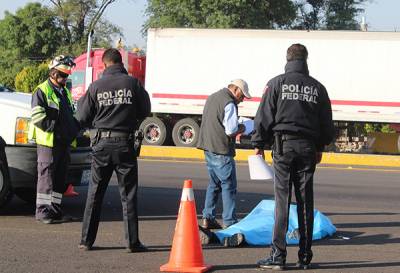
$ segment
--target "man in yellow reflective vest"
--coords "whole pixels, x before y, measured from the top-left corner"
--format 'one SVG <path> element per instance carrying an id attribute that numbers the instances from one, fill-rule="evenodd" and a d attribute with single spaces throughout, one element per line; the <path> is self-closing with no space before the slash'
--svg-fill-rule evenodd
<path id="1" fill-rule="evenodd" d="M 37 144 L 38 166 L 37 196 L 36 201 L 36 219 L 46 224 L 50 224 L 69 221 L 72 219 L 64 215 L 61 209 L 62 194 L 65 192 L 67 170 L 70 159 L 70 147 L 76 145 L 75 139 L 79 130 L 79 125 L 74 117 L 74 110 L 70 91 L 66 87 L 67 78 L 71 73 L 71 68 L 76 65 L 71 57 L 60 55 L 53 59 L 49 65 L 49 78 L 35 89 L 32 96 L 32 103 L 31 124 L 29 132 L 29 138 L 35 140 Z"/>

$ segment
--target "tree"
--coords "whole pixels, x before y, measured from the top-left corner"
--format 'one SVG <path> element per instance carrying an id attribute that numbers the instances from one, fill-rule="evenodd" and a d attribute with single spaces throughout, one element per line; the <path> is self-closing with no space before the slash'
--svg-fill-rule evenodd
<path id="1" fill-rule="evenodd" d="M 8 12 L 5 13 L 5 18 L 0 21 L 0 46 L 4 47 L 5 50 L 10 50 L 15 51 L 17 57 L 22 58 L 27 58 L 32 60 L 43 59 L 47 58 L 52 55 L 60 44 L 57 39 L 60 34 L 60 29 L 56 24 L 54 16 L 51 14 L 50 10 L 38 3 L 28 3 L 25 7 L 18 10 L 14 16 Z"/>
<path id="2" fill-rule="evenodd" d="M 300 1 L 296 1 L 296 5 L 298 10 L 298 18 L 293 28 L 302 29 L 311 29 L 315 30 L 318 29 L 341 30 L 355 30 L 359 29 L 359 25 L 355 18 L 365 10 L 362 7 L 364 3 L 369 0 L 302 0 Z"/>
<path id="3" fill-rule="evenodd" d="M 361 0 L 357 1 L 353 0 L 332 0 L 327 3 L 326 18 L 326 28 L 330 30 L 338 29 L 343 30 L 355 30 L 360 28 L 359 23 L 354 19 L 358 14 L 364 11 L 360 6 L 366 0 Z"/>
<path id="4" fill-rule="evenodd" d="M 298 10 L 299 15 L 298 24 L 295 28 L 304 29 L 311 29 L 315 30 L 321 28 L 324 22 L 324 11 L 326 4 L 327 0 L 308 0 L 306 1 L 302 1 L 296 3 Z"/>
<path id="5" fill-rule="evenodd" d="M 120 28 L 102 17 L 105 10 L 110 4 L 117 0 L 48 0 L 51 4 L 54 12 L 57 16 L 57 19 L 62 30 L 63 45 L 59 48 L 58 52 L 64 54 L 79 55 L 86 49 L 87 37 L 91 30 L 94 30 L 93 44 L 97 47 L 103 47 L 110 46 L 113 36 L 122 36 Z"/>
<path id="6" fill-rule="evenodd" d="M 219 0 L 221 1 L 209 0 L 149 0 L 146 14 L 149 16 L 143 27 L 144 33 L 148 28 L 159 27 L 183 27 L 206 28 L 285 28 L 289 26 L 296 17 L 296 7 L 291 0 L 283 0 L 279 1 L 271 0 L 260 1 L 248 0 Z"/>
<path id="7" fill-rule="evenodd" d="M 0 20 L 0 83 L 13 87 L 16 76 L 25 66 L 33 65 L 46 59 L 50 59 L 59 54 L 69 54 L 75 56 L 79 55 L 85 50 L 86 46 L 88 29 L 95 28 L 94 46 L 100 47 L 110 46 L 113 35 L 121 34 L 119 28 L 106 20 L 102 20 L 103 13 L 107 6 L 116 0 L 49 0 L 54 6 L 53 10 L 41 5 L 40 3 L 30 3 L 16 11 L 15 15 L 8 12 L 5 13 L 4 19 Z"/>
<path id="8" fill-rule="evenodd" d="M 48 77 L 48 66 L 46 63 L 42 63 L 38 65 L 32 65 L 24 67 L 17 75 L 15 79 L 15 88 L 20 91 L 28 93 L 30 93 L 42 82 Z"/>
<path id="9" fill-rule="evenodd" d="M 15 77 L 21 69 L 25 66 L 32 64 L 32 61 L 27 60 L 29 59 L 24 59 L 18 60 L 13 53 L 14 52 L 6 51 L 0 48 L 0 71 L 1 69 L 0 78 L 0 84 L 3 85 L 13 88 L 15 87 Z"/>
<path id="10" fill-rule="evenodd" d="M 0 82 L 14 88 L 15 76 L 23 67 L 45 59 L 51 58 L 55 53 L 60 44 L 58 38 L 62 30 L 57 26 L 55 18 L 49 9 L 38 3 L 30 3 L 18 10 L 14 15 L 8 12 L 5 13 L 4 19 L 0 20 L 0 69 L 2 73 L 0 73 Z"/>

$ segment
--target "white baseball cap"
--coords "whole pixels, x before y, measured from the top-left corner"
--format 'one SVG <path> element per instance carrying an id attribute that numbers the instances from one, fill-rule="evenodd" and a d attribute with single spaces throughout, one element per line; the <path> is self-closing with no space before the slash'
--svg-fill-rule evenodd
<path id="1" fill-rule="evenodd" d="M 241 79 L 235 79 L 230 82 L 230 84 L 234 85 L 240 88 L 242 92 L 246 98 L 250 99 L 252 98 L 249 92 L 248 86 L 247 82 Z"/>

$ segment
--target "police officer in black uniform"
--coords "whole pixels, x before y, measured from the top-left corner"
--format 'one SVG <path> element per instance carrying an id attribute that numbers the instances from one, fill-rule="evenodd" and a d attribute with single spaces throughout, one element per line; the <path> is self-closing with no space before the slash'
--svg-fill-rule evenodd
<path id="1" fill-rule="evenodd" d="M 264 155 L 263 149 L 265 144 L 273 144 L 273 164 L 275 175 L 274 179 L 275 201 L 275 219 L 271 255 L 257 262 L 260 267 L 278 270 L 284 269 L 286 261 L 286 235 L 288 227 L 288 218 L 292 186 L 294 187 L 296 197 L 300 239 L 299 243 L 298 260 L 297 267 L 304 269 L 308 269 L 313 255 L 311 248 L 312 244 L 314 199 L 313 194 L 313 177 L 316 166 L 321 159 L 324 146 L 329 144 L 334 139 L 334 127 L 332 119 L 331 104 L 326 89 L 320 82 L 309 76 L 307 61 L 308 53 L 306 47 L 300 44 L 294 44 L 287 49 L 287 62 L 284 74 L 278 76 L 269 81 L 255 117 L 255 132 L 252 137 L 252 141 L 256 154 Z"/>
<path id="2" fill-rule="evenodd" d="M 85 250 L 90 250 L 95 241 L 99 223 L 103 198 L 113 171 L 116 171 L 123 210 L 123 218 L 128 252 L 137 252 L 146 251 L 146 247 L 139 241 L 138 228 L 137 195 L 138 181 L 137 149 L 135 149 L 135 133 L 141 121 L 150 114 L 151 107 L 148 94 L 137 79 L 128 75 L 123 65 L 121 54 L 116 48 L 106 49 L 102 57 L 105 68 L 102 78 L 92 83 L 85 94 L 78 102 L 78 109 L 77 118 L 83 126 L 91 127 L 92 163 L 91 171 L 92 175 L 89 187 L 83 221 L 81 242 L 79 248 Z"/>

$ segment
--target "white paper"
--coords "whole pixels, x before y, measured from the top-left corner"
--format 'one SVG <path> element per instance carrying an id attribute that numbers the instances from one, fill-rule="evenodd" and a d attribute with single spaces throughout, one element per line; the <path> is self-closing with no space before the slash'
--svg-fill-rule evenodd
<path id="1" fill-rule="evenodd" d="M 252 119 L 244 117 L 239 117 L 238 121 L 240 124 L 244 124 L 246 128 L 245 130 L 246 131 L 242 133 L 245 135 L 248 135 L 253 131 L 254 127 L 254 121 Z"/>
<path id="2" fill-rule="evenodd" d="M 248 158 L 249 171 L 251 180 L 269 180 L 273 179 L 274 175 L 272 168 L 268 165 L 262 157 L 261 155 L 250 155 Z"/>

